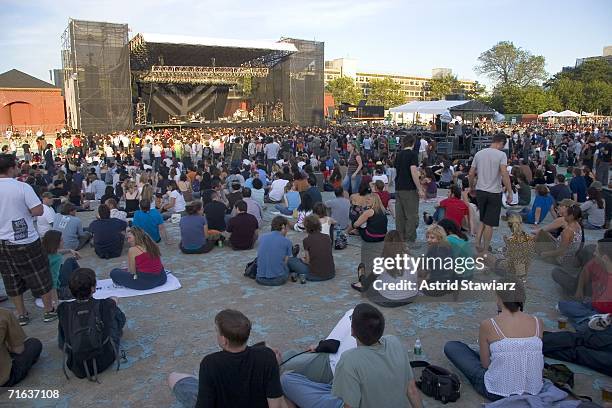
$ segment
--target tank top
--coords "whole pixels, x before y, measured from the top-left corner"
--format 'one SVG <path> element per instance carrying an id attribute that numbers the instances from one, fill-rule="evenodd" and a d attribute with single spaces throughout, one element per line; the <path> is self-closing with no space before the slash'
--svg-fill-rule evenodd
<path id="1" fill-rule="evenodd" d="M 569 244 L 564 254 L 558 257 L 558 261 L 561 266 L 567 264 L 571 265 L 575 263 L 574 259 L 582 244 L 583 233 L 582 228 L 579 232 L 574 234 L 574 236 L 572 240 Z M 557 242 L 560 244 L 562 237 L 561 233 L 557 238 Z"/>
<path id="2" fill-rule="evenodd" d="M 147 274 L 158 275 L 164 270 L 163 266 L 159 257 L 154 257 L 147 252 L 143 252 L 135 257 L 135 266 L 137 272 Z"/>
<path id="3" fill-rule="evenodd" d="M 359 154 L 351 153 L 348 160 L 347 165 L 348 166 L 347 173 L 350 177 L 356 171 L 358 167 L 358 163 L 356 159 L 356 158 Z"/>
<path id="4" fill-rule="evenodd" d="M 524 394 L 537 395 L 543 386 L 542 373 L 544 365 L 544 360 L 542 350 L 542 341 L 539 335 L 539 320 L 534 317 L 536 321 L 536 331 L 534 337 L 510 338 L 505 336 L 494 319 L 490 319 L 495 330 L 501 339 L 490 344 L 491 363 L 484 376 L 485 387 L 489 393 L 506 397 L 512 395 L 520 395 Z"/>
<path id="5" fill-rule="evenodd" d="M 385 213 L 381 211 L 374 211 L 374 215 L 369 218 L 367 223 L 367 227 L 365 233 L 369 236 L 375 238 L 380 238 L 385 236 L 387 232 L 388 221 L 387 217 Z"/>

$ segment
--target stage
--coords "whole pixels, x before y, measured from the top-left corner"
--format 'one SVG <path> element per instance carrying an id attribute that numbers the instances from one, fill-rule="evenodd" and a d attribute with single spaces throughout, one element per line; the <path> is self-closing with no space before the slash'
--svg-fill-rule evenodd
<path id="1" fill-rule="evenodd" d="M 136 125 L 135 129 L 154 129 L 183 128 L 204 128 L 202 129 L 211 128 L 261 128 L 276 127 L 291 126 L 290 122 L 286 121 L 276 122 L 271 121 L 257 122 L 252 121 L 234 122 L 225 122 L 213 121 L 215 122 L 201 123 L 196 122 L 194 123 L 190 122 L 182 123 L 161 123 L 141 125 Z"/>

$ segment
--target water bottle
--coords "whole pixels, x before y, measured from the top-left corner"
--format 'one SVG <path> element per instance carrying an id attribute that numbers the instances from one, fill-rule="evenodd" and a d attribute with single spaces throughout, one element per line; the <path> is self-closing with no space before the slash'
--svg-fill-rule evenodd
<path id="1" fill-rule="evenodd" d="M 417 355 L 421 355 L 422 353 L 422 347 L 421 342 L 419 338 L 417 338 L 415 342 L 414 349 L 414 354 Z"/>

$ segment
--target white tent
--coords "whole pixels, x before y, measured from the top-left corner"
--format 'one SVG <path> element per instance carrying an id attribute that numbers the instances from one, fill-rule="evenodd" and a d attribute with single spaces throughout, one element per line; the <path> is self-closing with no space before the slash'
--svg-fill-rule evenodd
<path id="1" fill-rule="evenodd" d="M 577 117 L 581 116 L 577 113 L 570 110 L 564 110 L 564 111 L 557 113 L 553 116 L 558 117 Z"/>
<path id="2" fill-rule="evenodd" d="M 540 118 L 544 118 L 553 117 L 557 115 L 557 112 L 553 110 L 549 110 L 537 116 Z"/>
<path id="3" fill-rule="evenodd" d="M 493 117 L 493 120 L 496 122 L 501 122 L 505 120 L 505 115 L 502 114 L 496 111 Z"/>
<path id="4" fill-rule="evenodd" d="M 443 112 L 440 117 L 441 122 L 446 123 L 447 123 L 451 122 L 453 118 L 452 117 L 451 113 L 447 110 Z"/>
<path id="5" fill-rule="evenodd" d="M 400 106 L 395 107 L 388 109 L 392 113 L 414 113 L 431 114 L 435 115 L 444 113 L 454 106 L 461 105 L 470 101 L 466 100 L 449 101 L 444 100 L 440 101 L 418 101 L 410 102 Z"/>

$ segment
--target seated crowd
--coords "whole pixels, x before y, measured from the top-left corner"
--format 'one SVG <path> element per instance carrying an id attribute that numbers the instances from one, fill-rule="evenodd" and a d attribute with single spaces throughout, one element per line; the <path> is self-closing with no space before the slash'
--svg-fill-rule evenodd
<path id="1" fill-rule="evenodd" d="M 12 183 L 18 169 L 13 157 L 0 156 L 0 180 L 27 204 L 18 217 L 37 221 L 13 221 L 10 235 L 29 251 L 31 276 L 22 271 L 7 248 L 2 273 L 6 291 L 16 305 L 18 316 L 0 307 L 0 356 L 11 364 L 0 366 L 0 386 L 9 387 L 24 379 L 41 354 L 42 342 L 26 336 L 22 327 L 31 321 L 22 297 L 27 289 L 44 302 L 44 322 L 58 320 L 58 344 L 65 356 L 64 366 L 77 377 L 97 381 L 98 374 L 122 360 L 121 339 L 126 320 L 116 298 L 95 299 L 96 272 L 79 264 L 88 243 L 100 259 L 127 258 L 122 267 L 110 270 L 109 277 L 115 285 L 134 290 L 150 290 L 164 285 L 168 278 L 159 244 L 172 245 L 184 255 L 206 254 L 226 244 L 233 251 L 255 251 L 257 257 L 248 264 L 244 274 L 263 286 L 328 281 L 338 276 L 333 252 L 348 241 L 361 247 L 363 256 L 351 287 L 380 308 L 402 307 L 426 298 L 460 295 L 457 290 L 421 288 L 422 284 L 482 280 L 484 273 L 473 265 L 449 270 L 438 263 L 422 265 L 416 269 L 393 267 L 376 274 L 372 266 L 373 258 L 420 257 L 416 236 L 419 198 L 436 201 L 434 214 L 422 214 L 426 224 L 424 258 L 460 260 L 482 258 L 485 267 L 516 288 L 495 290 L 497 314 L 480 322 L 477 348 L 460 341 L 447 341 L 442 352 L 481 397 L 489 401 L 541 395 L 555 385 L 543 377 L 544 361 L 556 333 L 545 333 L 542 319 L 526 312 L 526 285 L 534 258 L 553 264 L 552 278 L 571 300 L 559 299 L 558 308 L 580 336 L 612 336 L 612 231 L 607 229 L 602 184 L 574 166 L 569 183 L 546 158 L 539 167 L 513 156 L 510 171 L 506 170 L 508 152 L 502 153 L 505 139 L 497 134 L 490 149 L 481 150 L 471 163 L 452 163 L 444 158 L 435 162 L 412 135 L 403 136 L 400 153 L 374 162 L 371 150 L 351 142 L 338 149 L 345 158 L 336 159 L 320 153 L 281 160 L 281 146 L 273 140 L 261 148 L 264 159 L 256 153 L 244 161 L 239 137 L 228 152 L 230 166 L 210 149 L 211 158 L 194 162 L 190 154 L 143 160 L 140 170 L 129 173 L 120 156 L 104 164 L 96 162 L 85 174 L 55 177 L 40 194 Z M 337 326 L 348 331 L 343 338 L 336 333 L 304 353 L 274 350 L 264 344 L 248 345 L 253 323 L 240 311 L 226 309 L 215 315 L 214 326 L 220 351 L 206 355 L 200 363 L 198 376 L 171 372 L 167 382 L 177 399 L 184 407 L 367 407 L 424 406 L 408 354 L 399 337 L 385 334 L 385 315 L 370 303 L 358 303 Z M 502 218 L 510 228 L 498 253 L 492 249 L 492 234 Z M 77 211 L 95 209 L 96 219 L 85 227 Z M 98 342 L 96 354 L 81 351 L 84 340 Z M 587 243 L 585 229 L 599 230 L 602 239 Z M 177 242 L 169 236 L 169 222 L 178 224 Z M 503 198 L 507 213 L 501 217 L 496 195 Z M 612 351 L 604 350 L 598 360 L 612 361 Z M 609 374 L 610 369 L 593 363 L 592 368 Z M 493 168 L 501 174 L 495 179 L 485 172 Z M 342 346 L 329 351 L 332 338 Z M 0 210 L 17 211 L 0 201 Z M 273 213 L 268 232 L 265 227 L 268 214 Z M 438 189 L 449 189 L 440 201 Z M 581 362 L 577 357 L 567 356 L 566 361 Z M 297 236 L 303 243 L 294 245 L 291 239 Z M 535 226 L 528 233 L 523 226 Z"/>

